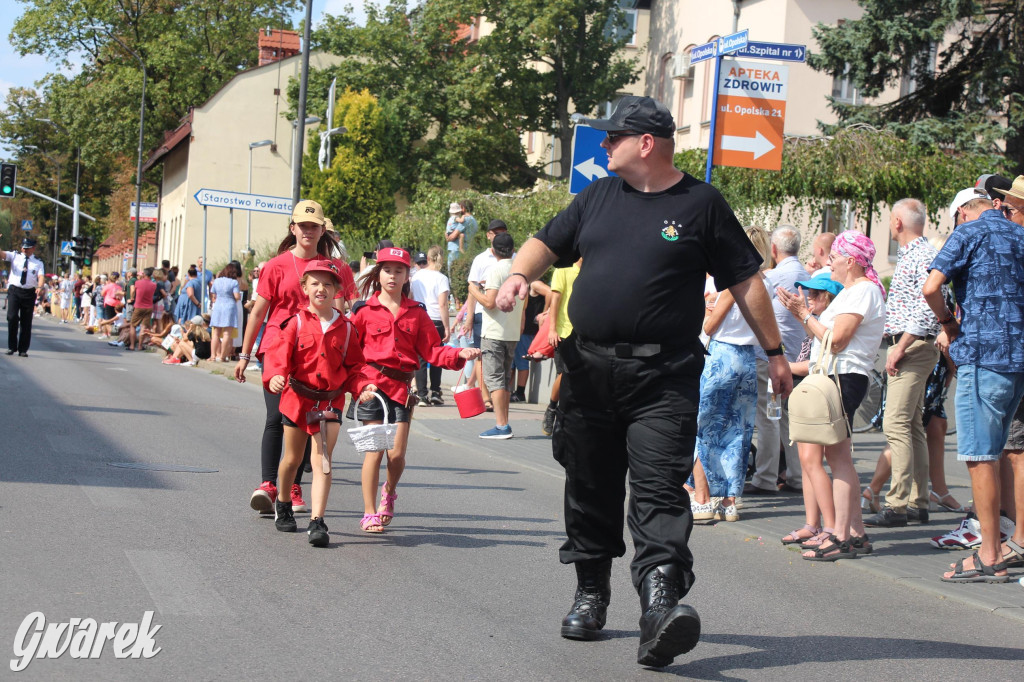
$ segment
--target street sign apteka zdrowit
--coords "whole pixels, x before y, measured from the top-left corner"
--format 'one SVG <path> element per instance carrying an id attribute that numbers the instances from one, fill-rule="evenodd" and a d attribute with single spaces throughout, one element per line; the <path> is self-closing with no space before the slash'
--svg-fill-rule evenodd
<path id="1" fill-rule="evenodd" d="M 769 170 L 781 170 L 784 126 L 787 92 L 788 70 L 786 66 L 727 58 L 722 61 L 719 83 L 718 114 L 713 163 L 718 166 L 730 166 Z"/>

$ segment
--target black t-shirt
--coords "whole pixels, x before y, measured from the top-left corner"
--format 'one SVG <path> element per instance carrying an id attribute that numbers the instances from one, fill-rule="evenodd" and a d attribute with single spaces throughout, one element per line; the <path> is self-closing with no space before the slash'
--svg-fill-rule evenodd
<path id="1" fill-rule="evenodd" d="M 557 267 L 567 267 L 582 257 L 583 262 L 568 304 L 568 315 L 578 336 L 602 343 L 655 343 L 681 345 L 697 340 L 704 316 L 705 273 L 711 273 L 720 291 L 756 274 L 762 261 L 727 203 L 715 188 L 686 174 L 680 182 L 662 192 L 646 193 L 635 190 L 618 177 L 603 178 L 589 185 L 573 202 L 535 235 L 558 256 Z"/>
<path id="2" fill-rule="evenodd" d="M 534 296 L 531 292 L 527 299 L 526 308 L 524 314 L 525 318 L 523 332 L 524 335 L 535 335 L 539 330 L 539 326 L 536 321 L 536 316 L 544 311 L 545 300 L 545 296 Z"/>

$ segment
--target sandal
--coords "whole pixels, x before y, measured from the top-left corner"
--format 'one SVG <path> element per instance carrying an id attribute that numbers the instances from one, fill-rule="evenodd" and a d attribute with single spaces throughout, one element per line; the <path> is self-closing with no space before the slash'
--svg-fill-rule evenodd
<path id="1" fill-rule="evenodd" d="M 954 506 L 949 502 L 957 502 L 950 492 L 948 492 L 942 496 L 937 495 L 934 491 L 930 491 L 930 498 L 939 508 L 949 512 L 960 513 L 966 513 L 964 505 Z"/>
<path id="2" fill-rule="evenodd" d="M 381 489 L 381 497 L 380 504 L 378 508 L 378 512 L 382 525 L 386 526 L 390 524 L 394 515 L 394 505 L 397 498 L 397 493 L 391 494 L 386 492 L 387 481 L 385 481 Z"/>
<path id="3" fill-rule="evenodd" d="M 880 494 L 875 493 L 869 486 L 862 491 L 861 509 L 865 511 L 869 511 L 876 514 L 880 512 L 882 506 L 880 500 Z"/>
<path id="4" fill-rule="evenodd" d="M 832 544 L 824 545 L 812 549 L 813 553 L 809 555 L 803 555 L 802 558 L 809 561 L 832 562 L 842 559 L 848 559 L 856 558 L 856 553 L 853 549 L 849 541 L 839 541 L 834 535 L 830 535 L 827 540 Z"/>
<path id="5" fill-rule="evenodd" d="M 974 552 L 971 557 L 974 563 L 974 568 L 968 570 L 964 566 L 965 559 L 959 560 L 953 568 L 953 574 L 947 578 L 944 574 L 941 578 L 942 582 L 960 583 L 976 583 L 980 582 L 993 583 L 1005 583 L 1009 581 L 1009 575 L 997 576 L 996 572 L 1006 570 L 1007 566 L 1005 560 L 992 565 L 985 565 L 980 559 L 978 552 Z"/>
<path id="6" fill-rule="evenodd" d="M 834 530 L 830 528 L 822 528 L 821 532 L 800 544 L 802 549 L 814 549 L 818 547 L 830 537 L 834 532 Z"/>
<path id="7" fill-rule="evenodd" d="M 792 531 L 781 539 L 782 545 L 788 545 L 802 543 L 821 533 L 821 529 L 810 524 L 804 524 L 802 528 Z M 801 535 L 803 531 L 807 531 L 810 535 Z"/>
<path id="8" fill-rule="evenodd" d="M 384 532 L 384 525 L 379 514 L 365 514 L 362 518 L 360 525 L 361 530 L 367 533 L 379 534 Z"/>
<path id="9" fill-rule="evenodd" d="M 484 400 L 484 404 L 485 412 L 493 412 L 494 408 L 492 402 L 489 400 L 485 401 Z"/>
<path id="10" fill-rule="evenodd" d="M 851 535 L 850 544 L 855 551 L 857 555 L 868 555 L 873 553 L 873 547 L 867 534 L 866 533 L 862 536 Z"/>
<path id="11" fill-rule="evenodd" d="M 1019 545 L 1012 540 L 1012 538 L 1008 538 L 1005 542 L 1009 551 L 1002 556 L 1002 562 L 1009 568 L 1024 567 L 1024 546 Z"/>

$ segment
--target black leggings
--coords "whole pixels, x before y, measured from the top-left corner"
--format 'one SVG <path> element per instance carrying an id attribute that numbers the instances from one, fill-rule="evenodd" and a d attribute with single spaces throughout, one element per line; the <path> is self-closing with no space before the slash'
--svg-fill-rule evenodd
<path id="1" fill-rule="evenodd" d="M 420 397 L 427 397 L 427 386 L 428 364 L 425 360 L 421 360 L 420 366 L 415 373 L 417 392 Z M 441 393 L 441 388 L 442 366 L 429 365 L 430 391 L 434 393 Z M 439 336 L 443 339 L 444 335 L 444 327 L 442 322 L 438 320 L 432 320 Z"/>
<path id="2" fill-rule="evenodd" d="M 276 481 L 278 474 L 278 469 L 283 449 L 283 431 L 282 416 L 279 409 L 280 395 L 263 390 L 267 413 L 261 447 L 262 481 Z M 307 439 L 302 465 L 298 468 L 294 483 L 301 484 L 304 470 L 310 466 L 311 439 Z"/>

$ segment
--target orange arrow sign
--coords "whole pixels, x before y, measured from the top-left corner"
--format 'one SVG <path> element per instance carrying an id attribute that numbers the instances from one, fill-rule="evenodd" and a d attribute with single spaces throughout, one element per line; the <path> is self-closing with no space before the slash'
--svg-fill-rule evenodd
<path id="1" fill-rule="evenodd" d="M 713 161 L 715 165 L 774 170 L 781 170 L 788 67 L 757 62 L 728 59 L 723 60 L 719 85 L 718 111 Z"/>

